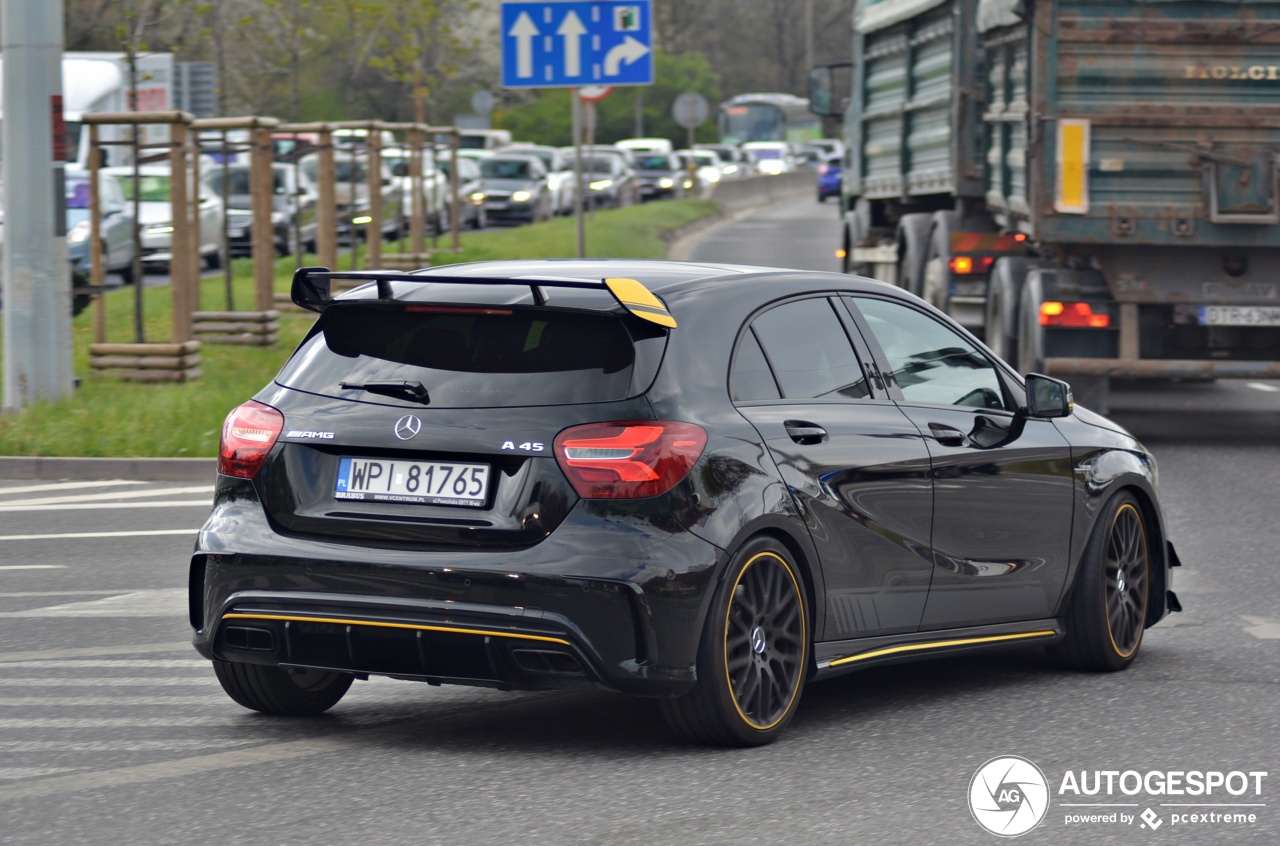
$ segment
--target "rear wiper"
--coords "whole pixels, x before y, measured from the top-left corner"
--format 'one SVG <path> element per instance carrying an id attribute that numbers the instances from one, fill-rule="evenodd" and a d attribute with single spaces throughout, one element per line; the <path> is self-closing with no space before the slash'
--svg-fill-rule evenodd
<path id="1" fill-rule="evenodd" d="M 398 398 L 405 399 L 426 405 L 430 402 L 428 392 L 424 385 L 419 381 L 375 381 L 362 384 L 356 383 L 340 382 L 340 388 L 362 390 L 372 393 Z"/>

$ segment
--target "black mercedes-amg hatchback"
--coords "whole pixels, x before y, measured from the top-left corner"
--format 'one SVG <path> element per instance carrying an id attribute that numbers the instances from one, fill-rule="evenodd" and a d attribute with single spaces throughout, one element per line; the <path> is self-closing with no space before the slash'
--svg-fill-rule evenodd
<path id="1" fill-rule="evenodd" d="M 314 715 L 336 704 L 355 680 L 370 676 L 530 690 L 592 685 L 656 699 L 674 730 L 693 741 L 749 746 L 773 740 L 795 714 L 804 683 L 879 663 L 1012 645 L 1040 646 L 1063 665 L 1092 670 L 1121 670 L 1136 658 L 1145 629 L 1178 607 L 1169 572 L 1178 562 L 1164 531 L 1152 455 L 1119 426 L 1072 404 L 1068 385 L 1045 376 L 1019 376 L 958 325 L 908 293 L 878 282 L 840 275 L 720 265 L 626 261 L 526 261 L 449 266 L 410 274 L 297 271 L 292 297 L 320 318 L 274 381 L 228 417 L 222 435 L 215 501 L 190 564 L 190 617 L 196 646 L 235 702 L 270 714 Z M 365 283 L 337 297 L 332 281 Z"/>

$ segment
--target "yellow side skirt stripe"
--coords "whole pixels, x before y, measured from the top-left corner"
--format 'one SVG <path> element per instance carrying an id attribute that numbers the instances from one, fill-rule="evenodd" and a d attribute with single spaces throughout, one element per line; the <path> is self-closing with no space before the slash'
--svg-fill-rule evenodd
<path id="1" fill-rule="evenodd" d="M 554 643 L 571 646 L 568 641 L 553 637 L 433 625 L 400 623 L 305 616 L 241 613 L 230 613 L 223 616 L 222 620 L 235 619 L 320 623 L 440 632 L 501 637 Z"/>
<path id="2" fill-rule="evenodd" d="M 906 645 L 883 648 L 860 654 L 841 658 L 830 661 L 827 666 L 831 667 L 898 653 L 910 652 L 1013 640 L 1050 637 L 1055 636 L 1057 632 L 1050 630 L 1032 632 L 958 639 Z"/>

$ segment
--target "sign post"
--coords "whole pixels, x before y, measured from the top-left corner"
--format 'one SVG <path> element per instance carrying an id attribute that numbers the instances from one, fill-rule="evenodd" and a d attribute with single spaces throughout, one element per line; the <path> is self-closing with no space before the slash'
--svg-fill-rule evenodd
<path id="1" fill-rule="evenodd" d="M 709 113 L 709 104 L 704 96 L 695 92 L 685 92 L 678 96 L 673 103 L 672 114 L 677 123 L 686 128 L 688 133 L 687 149 L 693 150 L 695 142 L 695 129 L 707 120 Z M 697 181 L 697 163 L 691 158 L 687 167 L 695 195 L 700 190 Z"/>
<path id="2" fill-rule="evenodd" d="M 651 0 L 544 0 L 540 2 L 519 1 L 502 3 L 501 24 L 502 85 L 506 88 L 571 88 L 576 179 L 576 212 L 578 220 L 578 257 L 585 257 L 584 190 L 582 167 L 582 104 L 578 88 L 590 87 L 652 84 L 654 76 Z"/>

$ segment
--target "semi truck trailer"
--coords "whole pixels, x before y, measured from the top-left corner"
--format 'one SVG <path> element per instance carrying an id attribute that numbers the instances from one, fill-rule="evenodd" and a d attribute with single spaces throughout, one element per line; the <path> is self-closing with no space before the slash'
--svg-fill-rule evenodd
<path id="1" fill-rule="evenodd" d="M 809 95 L 814 112 L 843 118 L 846 146 L 841 203 L 842 241 L 837 247 L 847 271 L 883 278 L 913 291 L 976 332 L 999 354 L 1023 370 L 1067 378 L 1103 406 L 1109 378 L 1280 378 L 1280 2 L 1081 0 L 861 0 L 854 13 L 851 61 L 812 69 Z"/>

